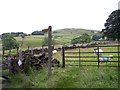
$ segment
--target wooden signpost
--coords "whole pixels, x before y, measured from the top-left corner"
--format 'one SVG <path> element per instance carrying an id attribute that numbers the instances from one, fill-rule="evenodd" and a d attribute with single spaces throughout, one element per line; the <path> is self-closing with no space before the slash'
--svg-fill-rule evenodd
<path id="1" fill-rule="evenodd" d="M 45 32 L 48 32 L 48 77 L 51 76 L 52 72 L 51 67 L 52 53 L 52 45 L 51 47 L 52 43 L 52 26 L 49 26 L 48 29 L 44 29 L 41 31 Z"/>

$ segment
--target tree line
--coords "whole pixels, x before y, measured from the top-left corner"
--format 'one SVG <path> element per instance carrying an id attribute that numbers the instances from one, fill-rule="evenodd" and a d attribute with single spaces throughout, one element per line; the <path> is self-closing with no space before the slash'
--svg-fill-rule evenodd
<path id="1" fill-rule="evenodd" d="M 10 34 L 14 36 L 14 37 L 23 36 L 24 34 L 24 36 L 37 35 L 44 35 L 45 33 L 41 31 L 35 30 L 37 31 L 33 31 L 31 34 L 27 34 L 23 32 L 17 32 L 5 33 L 1 34 L 1 38 L 3 35 Z"/>

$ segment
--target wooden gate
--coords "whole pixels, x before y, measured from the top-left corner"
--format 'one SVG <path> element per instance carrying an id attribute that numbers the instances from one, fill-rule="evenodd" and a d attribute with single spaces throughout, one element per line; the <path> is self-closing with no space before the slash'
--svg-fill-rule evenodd
<path id="1" fill-rule="evenodd" d="M 72 47 L 68 46 L 66 47 L 62 47 L 62 67 L 69 66 L 80 66 L 78 67 L 83 66 L 97 66 L 98 68 L 102 66 L 105 67 L 120 67 L 120 45 L 108 45 L 110 46 L 106 45 L 108 46 L 85 46 L 87 47 L 80 46 Z M 107 62 L 107 59 L 105 62 L 104 59 L 101 63 L 100 58 L 109 58 Z M 97 49 L 98 51 L 96 54 L 94 51 L 94 49 Z M 103 51 L 102 53 L 100 50 L 101 48 Z"/>

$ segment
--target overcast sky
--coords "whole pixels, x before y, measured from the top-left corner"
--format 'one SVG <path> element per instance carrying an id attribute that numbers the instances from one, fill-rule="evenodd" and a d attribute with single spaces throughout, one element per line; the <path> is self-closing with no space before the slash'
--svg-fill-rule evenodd
<path id="1" fill-rule="evenodd" d="M 0 0 L 0 34 L 6 32 L 19 32 L 30 33 L 33 31 L 37 30 L 41 30 L 48 27 L 50 24 L 53 28 L 53 30 L 67 28 L 81 28 L 97 30 L 101 30 L 104 28 L 104 24 L 106 20 L 111 12 L 118 9 L 118 1 L 120 0 Z"/>

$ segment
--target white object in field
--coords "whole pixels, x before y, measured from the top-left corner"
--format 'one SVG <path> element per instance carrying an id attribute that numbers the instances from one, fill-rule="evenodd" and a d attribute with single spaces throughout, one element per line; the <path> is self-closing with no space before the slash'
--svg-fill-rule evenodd
<path id="1" fill-rule="evenodd" d="M 99 50 L 99 54 L 102 54 L 103 50 L 101 49 L 97 50 L 99 49 L 94 49 L 94 52 L 97 54 Z"/>
<path id="2" fill-rule="evenodd" d="M 109 55 L 109 57 L 113 58 L 113 55 Z"/>
<path id="3" fill-rule="evenodd" d="M 111 58 L 109 57 L 103 57 L 98 59 L 101 61 L 110 61 Z"/>
<path id="4" fill-rule="evenodd" d="M 99 60 L 102 61 L 110 61 L 111 59 L 112 57 L 113 59 L 113 55 L 108 55 L 110 56 L 100 57 Z"/>
<path id="5" fill-rule="evenodd" d="M 19 58 L 18 63 L 19 66 L 22 65 L 22 62 Z"/>
<path id="6" fill-rule="evenodd" d="M 57 53 L 57 50 L 53 50 L 52 52 L 53 54 Z"/>

